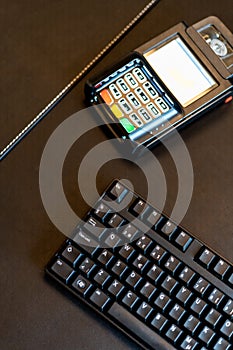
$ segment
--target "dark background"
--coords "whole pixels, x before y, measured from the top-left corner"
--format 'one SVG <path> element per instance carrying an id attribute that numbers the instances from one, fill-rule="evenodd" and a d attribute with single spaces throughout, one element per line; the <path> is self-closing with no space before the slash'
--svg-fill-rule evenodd
<path id="1" fill-rule="evenodd" d="M 65 295 L 62 290 L 44 278 L 44 266 L 64 239 L 64 235 L 57 230 L 50 221 L 42 205 L 39 189 L 39 167 L 41 156 L 47 140 L 56 127 L 70 115 L 85 107 L 83 90 L 85 78 L 1 163 L 0 176 L 1 190 L 0 203 L 1 207 L 0 264 L 1 328 L 0 345 L 1 350 L 54 349 L 137 349 L 138 347 L 72 297 Z M 128 22 L 148 2 L 139 0 L 90 0 L 8 1 L 2 0 L 0 6 L 1 43 L 0 47 L 1 65 L 1 88 L 0 148 L 4 147 L 11 138 L 22 128 L 87 64 Z M 207 243 L 216 247 L 218 252 L 233 262 L 233 250 L 232 229 L 233 225 L 232 204 L 233 190 L 232 186 L 233 174 L 232 149 L 233 145 L 233 104 L 219 107 L 181 132 L 192 159 L 194 171 L 194 190 L 192 200 L 182 224 L 190 231 Z M 189 25 L 209 15 L 217 15 L 233 31 L 232 0 L 162 0 L 93 70 L 87 77 L 92 76 L 111 65 L 133 49 L 184 19 Z M 64 186 L 69 202 L 80 216 L 88 209 L 79 192 L 76 179 L 79 162 L 90 146 L 107 138 L 101 130 L 97 130 L 70 151 L 64 167 Z M 101 193 L 114 177 L 127 177 L 131 179 L 137 191 L 142 194 L 146 193 L 145 179 L 142 171 L 133 165 L 120 160 L 103 166 L 97 177 L 97 186 Z M 162 165 L 168 184 L 166 211 L 171 211 L 177 192 L 177 175 L 170 156 L 160 145 L 153 152 Z"/>

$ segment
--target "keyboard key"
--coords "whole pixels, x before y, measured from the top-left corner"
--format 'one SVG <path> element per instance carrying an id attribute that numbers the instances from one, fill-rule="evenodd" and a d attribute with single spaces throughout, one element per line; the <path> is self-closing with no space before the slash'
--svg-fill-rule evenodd
<path id="1" fill-rule="evenodd" d="M 108 193 L 111 198 L 115 200 L 116 200 L 117 203 L 121 203 L 121 202 L 125 197 L 127 195 L 128 191 L 120 182 L 116 182 L 118 183 L 115 183 L 113 187 L 112 187 Z"/>
<path id="2" fill-rule="evenodd" d="M 168 305 L 171 301 L 171 299 L 165 294 L 161 292 L 157 298 L 155 299 L 154 303 L 159 309 L 164 310 Z"/>
<path id="3" fill-rule="evenodd" d="M 147 281 L 143 286 L 140 291 L 140 292 L 144 297 L 145 298 L 148 300 L 152 299 L 151 298 L 154 294 L 156 290 L 156 289 L 152 284 Z"/>
<path id="4" fill-rule="evenodd" d="M 143 87 L 148 94 L 151 98 L 156 98 L 158 95 L 158 93 L 152 85 L 148 82 L 148 81 L 144 83 L 143 86 Z"/>
<path id="5" fill-rule="evenodd" d="M 164 263 L 164 267 L 173 275 L 175 274 L 175 272 L 180 265 L 181 267 L 181 263 L 178 259 L 171 255 L 167 259 Z"/>
<path id="6" fill-rule="evenodd" d="M 166 290 L 169 294 L 170 295 L 174 292 L 177 287 L 178 289 L 178 284 L 174 278 L 168 275 L 163 282 L 161 286 Z"/>
<path id="7" fill-rule="evenodd" d="M 130 308 L 131 309 L 132 309 L 138 299 L 137 295 L 131 291 L 128 291 L 122 300 L 123 304 L 124 304 Z"/>
<path id="8" fill-rule="evenodd" d="M 69 279 L 72 275 L 74 272 L 74 271 L 70 266 L 60 259 L 57 259 L 55 263 L 52 265 L 51 270 L 60 278 L 66 283 L 67 283 Z"/>
<path id="9" fill-rule="evenodd" d="M 202 313 L 205 309 L 207 305 L 205 301 L 199 298 L 196 298 L 192 305 L 191 306 L 191 310 L 195 312 L 197 315 L 201 315 Z"/>
<path id="10" fill-rule="evenodd" d="M 101 269 L 100 269 L 96 274 L 94 277 L 95 282 L 96 282 L 102 287 L 110 277 L 110 276 L 105 270 Z"/>
<path id="11" fill-rule="evenodd" d="M 105 217 L 111 212 L 110 208 L 105 205 L 104 203 L 100 202 L 100 204 L 99 202 L 94 210 L 94 215 L 100 219 L 102 221 L 104 221 Z"/>
<path id="12" fill-rule="evenodd" d="M 90 272 L 93 271 L 93 270 L 95 266 L 94 262 L 90 259 L 89 258 L 85 258 L 85 259 L 79 266 L 79 270 L 82 271 L 85 275 L 89 276 Z"/>
<path id="13" fill-rule="evenodd" d="M 140 106 L 141 108 L 141 104 L 134 94 L 131 91 L 128 95 L 127 93 L 127 98 L 130 103 L 134 109 L 135 107 L 137 110 Z"/>
<path id="14" fill-rule="evenodd" d="M 99 289 L 96 289 L 92 295 L 90 296 L 90 300 L 99 308 L 100 308 L 102 311 L 110 299 L 108 297 L 104 292 Z"/>
<path id="15" fill-rule="evenodd" d="M 228 279 L 228 283 L 232 286 L 233 286 L 233 271 Z"/>
<path id="16" fill-rule="evenodd" d="M 181 320 L 185 314 L 185 312 L 184 308 L 179 305 L 180 304 L 175 304 L 172 308 L 169 313 L 170 317 L 171 317 L 178 323 L 176 324 L 180 324 Z"/>
<path id="17" fill-rule="evenodd" d="M 124 224 L 124 220 L 121 216 L 117 214 L 113 214 L 109 220 L 108 219 L 108 224 L 113 228 L 117 228 Z"/>
<path id="18" fill-rule="evenodd" d="M 124 78 L 125 78 L 126 82 L 128 83 L 131 88 L 134 88 L 138 86 L 138 84 L 136 80 L 132 75 L 131 73 L 127 73 Z"/>
<path id="19" fill-rule="evenodd" d="M 150 100 L 150 99 L 143 89 L 140 86 L 138 87 L 134 90 L 137 96 L 140 100 L 143 104 L 144 102 L 144 104 L 149 102 Z"/>
<path id="20" fill-rule="evenodd" d="M 193 338 L 188 335 L 182 343 L 181 345 L 181 349 L 186 350 L 194 350 L 198 344 Z"/>
<path id="21" fill-rule="evenodd" d="M 216 306 L 219 305 L 219 304 L 223 298 L 224 297 L 223 293 L 216 288 L 214 288 L 210 295 L 209 294 L 208 300 L 212 303 L 216 305 Z"/>
<path id="22" fill-rule="evenodd" d="M 110 248 L 114 248 L 118 246 L 119 246 L 121 241 L 119 236 L 116 234 L 112 232 L 107 236 L 107 237 L 104 242 L 104 245 Z"/>
<path id="23" fill-rule="evenodd" d="M 159 331 L 161 332 L 163 328 L 164 328 L 168 321 L 161 313 L 157 313 L 155 317 L 153 319 L 151 323 L 151 325 Z"/>
<path id="24" fill-rule="evenodd" d="M 200 277 L 199 278 L 196 283 L 195 283 L 193 287 L 195 291 L 199 293 L 199 294 L 203 296 L 203 295 L 206 291 L 210 285 L 204 278 Z"/>
<path id="25" fill-rule="evenodd" d="M 148 237 L 145 235 L 143 235 L 136 243 L 136 245 L 139 249 L 143 251 L 144 255 L 152 243 L 152 240 Z"/>
<path id="26" fill-rule="evenodd" d="M 105 89 L 101 91 L 100 94 L 100 95 L 103 99 L 106 104 L 111 105 L 114 101 L 110 93 L 107 89 Z"/>
<path id="27" fill-rule="evenodd" d="M 196 275 L 193 270 L 186 266 L 186 268 L 185 266 L 181 272 L 180 271 L 179 278 L 188 286 L 189 286 L 193 279 Z"/>
<path id="28" fill-rule="evenodd" d="M 118 297 L 121 293 L 123 291 L 124 287 L 122 283 L 115 279 L 108 288 L 108 292 L 112 294 L 113 296 Z"/>
<path id="29" fill-rule="evenodd" d="M 165 235 L 167 239 L 171 239 L 172 236 L 175 231 L 176 231 L 177 227 L 175 224 L 170 221 L 167 221 L 163 227 L 161 229 L 162 234 Z"/>
<path id="30" fill-rule="evenodd" d="M 223 309 L 223 310 L 228 316 L 233 317 L 233 301 L 232 299 L 228 299 L 228 300 L 225 305 Z"/>
<path id="31" fill-rule="evenodd" d="M 105 266 L 107 266 L 114 258 L 113 259 L 113 254 L 107 249 L 105 249 L 101 251 L 97 259 L 101 263 Z"/>
<path id="32" fill-rule="evenodd" d="M 85 278 L 83 276 L 79 275 L 75 280 L 72 285 L 77 292 L 83 296 L 85 296 L 90 289 L 92 285 L 91 285 L 90 281 L 89 281 Z"/>
<path id="33" fill-rule="evenodd" d="M 126 281 L 132 288 L 136 288 L 137 285 L 141 279 L 141 276 L 134 271 L 132 271 L 126 279 Z"/>
<path id="34" fill-rule="evenodd" d="M 157 224 L 161 217 L 161 213 L 160 215 L 156 210 L 152 210 L 148 216 L 146 217 L 146 221 L 149 223 L 150 227 L 155 228 L 153 227 Z"/>
<path id="35" fill-rule="evenodd" d="M 136 313 L 145 320 L 146 320 L 152 311 L 152 307 L 147 303 L 146 302 L 142 302 L 138 309 L 137 309 Z"/>
<path id="36" fill-rule="evenodd" d="M 233 324 L 230 320 L 226 320 L 222 327 L 221 327 L 220 331 L 230 340 L 230 339 L 233 335 Z"/>
<path id="37" fill-rule="evenodd" d="M 169 106 L 168 105 L 162 97 L 158 97 L 155 101 L 156 104 L 159 108 L 162 113 L 164 113 L 168 111 L 169 110 Z"/>
<path id="38" fill-rule="evenodd" d="M 182 286 L 176 295 L 176 297 L 182 304 L 182 305 L 186 306 L 186 305 L 192 296 L 193 295 L 191 291 L 190 290 L 183 286 Z"/>
<path id="39" fill-rule="evenodd" d="M 126 114 L 131 113 L 133 110 L 129 103 L 127 102 L 125 98 L 121 98 L 118 102 L 120 106 L 120 107 L 123 111 Z"/>
<path id="40" fill-rule="evenodd" d="M 141 127 L 145 124 L 143 122 L 136 113 L 133 113 L 128 116 L 132 123 L 136 125 L 137 127 Z"/>
<path id="41" fill-rule="evenodd" d="M 214 347 L 213 350 L 230 350 L 231 345 L 226 340 L 221 337 L 220 337 Z"/>
<path id="42" fill-rule="evenodd" d="M 95 218 L 91 217 L 90 217 L 84 225 L 83 227 L 86 231 L 91 232 L 94 237 L 98 240 L 99 240 L 106 230 L 106 227 L 96 220 Z"/>
<path id="43" fill-rule="evenodd" d="M 214 252 L 213 254 L 209 249 L 206 248 L 201 254 L 198 260 L 200 260 L 198 261 L 208 269 L 215 258 Z"/>
<path id="44" fill-rule="evenodd" d="M 136 216 L 140 216 L 140 215 L 142 216 L 143 214 L 149 207 L 143 200 L 139 199 L 137 199 L 134 203 L 131 209 L 132 213 Z"/>
<path id="45" fill-rule="evenodd" d="M 75 265 L 83 256 L 83 254 L 76 248 L 70 244 L 69 243 L 65 249 L 64 249 L 62 253 L 62 257 L 64 258 L 72 264 L 72 266 L 76 266 Z"/>
<path id="46" fill-rule="evenodd" d="M 208 346 L 215 334 L 213 330 L 206 326 L 205 326 L 200 333 L 198 337 L 198 338 L 204 342 L 206 346 Z"/>
<path id="47" fill-rule="evenodd" d="M 154 260 L 159 264 L 161 263 L 163 259 L 166 255 L 167 252 L 162 247 L 158 245 L 156 245 L 156 246 L 153 250 L 150 255 L 153 259 Z"/>
<path id="48" fill-rule="evenodd" d="M 223 279 L 226 273 L 230 267 L 226 262 L 221 259 L 217 262 L 217 263 L 214 268 L 214 272 L 218 275 L 219 278 Z"/>
<path id="49" fill-rule="evenodd" d="M 213 328 L 215 328 L 218 323 L 221 319 L 222 317 L 220 313 L 216 310 L 212 308 L 207 315 L 205 319 L 210 325 L 212 325 Z"/>
<path id="50" fill-rule="evenodd" d="M 161 113 L 158 108 L 157 108 L 153 102 L 150 102 L 147 106 L 148 109 L 153 117 L 158 117 L 162 114 Z"/>
<path id="51" fill-rule="evenodd" d="M 117 99 L 121 97 L 122 95 L 119 90 L 116 86 L 115 84 L 110 84 L 109 87 L 109 89 L 111 93 L 115 100 L 116 99 Z"/>
<path id="52" fill-rule="evenodd" d="M 91 255 L 93 255 L 99 245 L 100 244 L 87 233 L 82 230 L 83 229 L 78 229 L 78 231 L 73 239 L 77 244 L 81 246 L 82 249 L 86 252 Z"/>
<path id="53" fill-rule="evenodd" d="M 120 260 L 118 260 L 113 266 L 111 270 L 119 277 L 121 278 L 125 272 L 126 272 L 127 268 L 126 264 Z"/>
<path id="54" fill-rule="evenodd" d="M 172 325 L 168 330 L 166 333 L 166 336 L 174 343 L 176 343 L 179 338 L 180 337 L 182 333 L 181 329 L 177 326 L 173 324 Z"/>
<path id="55" fill-rule="evenodd" d="M 183 232 L 180 232 L 178 236 L 175 240 L 176 245 L 184 252 L 185 252 L 191 243 L 192 242 L 192 238 L 186 233 L 182 231 Z"/>
<path id="56" fill-rule="evenodd" d="M 200 325 L 200 321 L 194 316 L 193 315 L 189 315 L 187 319 L 184 324 L 184 327 L 190 332 L 192 333 L 190 334 L 194 334 L 199 326 Z"/>
<path id="57" fill-rule="evenodd" d="M 127 224 L 129 225 L 124 225 L 124 227 L 121 233 L 121 234 L 126 241 L 129 242 L 133 241 L 135 237 L 138 233 L 139 232 L 138 229 L 131 224 Z"/>
<path id="58" fill-rule="evenodd" d="M 123 93 L 126 93 L 130 91 L 130 90 L 125 81 L 123 81 L 125 80 L 121 78 L 117 80 L 116 83 L 117 85 Z"/>
<path id="59" fill-rule="evenodd" d="M 134 125 L 132 124 L 128 118 L 129 117 L 125 118 L 117 117 L 120 118 L 119 121 L 120 123 L 127 132 L 127 133 L 131 133 L 132 132 L 136 129 Z"/>
<path id="60" fill-rule="evenodd" d="M 138 254 L 136 258 L 133 262 L 133 266 L 137 268 L 140 272 L 145 268 L 148 263 L 148 259 L 143 255 L 142 254 Z"/>
<path id="61" fill-rule="evenodd" d="M 162 269 L 159 267 L 155 265 L 154 264 L 148 272 L 147 275 L 151 280 L 153 280 L 154 283 L 157 284 L 159 280 L 164 273 Z"/>
<path id="62" fill-rule="evenodd" d="M 122 247 L 121 248 L 119 252 L 119 255 L 125 259 L 127 261 L 129 261 L 132 256 L 134 255 L 135 251 L 132 246 L 128 245 L 130 244 L 126 244 Z"/>
<path id="63" fill-rule="evenodd" d="M 152 122 L 152 118 L 151 116 L 145 108 L 140 108 L 138 111 L 139 114 L 141 119 L 146 123 L 150 122 L 151 120 Z"/>

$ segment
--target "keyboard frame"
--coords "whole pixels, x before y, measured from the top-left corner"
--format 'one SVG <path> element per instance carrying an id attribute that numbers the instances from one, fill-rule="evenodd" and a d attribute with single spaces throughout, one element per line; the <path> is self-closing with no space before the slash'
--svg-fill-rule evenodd
<path id="1" fill-rule="evenodd" d="M 156 234 L 156 238 L 152 238 L 157 244 L 161 246 L 172 255 L 173 255 L 199 275 L 211 283 L 218 289 L 231 299 L 233 288 L 227 285 L 216 276 L 198 263 L 194 258 L 200 251 L 203 246 L 209 249 L 219 258 L 223 260 L 230 265 L 233 264 L 215 250 L 195 236 L 196 235 L 190 233 L 186 228 L 181 225 L 177 225 L 180 229 L 191 236 L 194 239 L 185 252 L 183 252 L 168 240 L 148 227 L 148 232 L 142 230 L 144 223 L 141 228 L 142 232 L 141 236 L 136 236 L 135 241 L 145 233 L 150 239 L 152 235 Z M 106 320 L 145 350 L 149 350 L 153 349 L 143 342 L 140 338 L 138 339 L 136 334 L 132 334 L 126 330 L 119 324 L 112 320 L 108 315 L 101 311 L 96 307 L 87 299 L 78 294 L 72 287 L 67 285 L 62 281 L 52 272 L 50 268 L 55 261 L 62 249 L 66 247 L 68 242 L 72 242 L 74 246 L 81 250 L 80 246 L 73 239 L 76 233 L 75 230 L 70 238 L 66 239 L 53 256 L 45 267 L 45 273 L 71 293 L 77 298 L 87 305 L 98 314 L 102 316 Z M 132 204 L 136 197 L 137 198 L 143 199 L 138 193 L 132 191 L 122 182 L 116 179 L 110 183 L 110 184 L 90 209 L 89 209 L 84 217 L 84 222 L 98 202 L 100 202 L 106 194 L 108 190 L 112 188 L 116 182 L 120 182 L 134 195 L 130 203 Z M 177 348 L 164 337 L 154 331 L 155 334 L 162 346 L 166 346 L 166 344 L 176 350 Z M 127 211 L 126 207 L 118 213 L 128 220 L 130 217 L 138 223 L 141 221 Z M 153 205 L 150 206 L 160 213 L 162 217 L 174 223 L 164 211 L 161 211 Z M 214 283 L 211 279 L 212 276 L 216 277 Z M 124 198 L 120 205 L 124 207 Z M 116 212 L 115 208 L 118 206 L 110 206 Z M 92 256 L 84 251 L 86 255 L 91 257 Z M 195 263 L 195 270 L 193 265 L 191 264 Z M 139 227 L 133 222 L 134 226 Z M 98 266 L 102 267 L 100 262 Z M 227 293 L 224 287 L 227 287 Z M 98 263 L 95 259 L 94 263 Z M 99 287 L 96 282 L 96 287 Z M 133 241 L 127 243 L 131 244 Z M 167 349 L 163 347 L 160 349 Z M 150 205 L 146 200 L 145 202 Z M 78 223 L 77 227 L 79 227 Z M 107 248 L 105 247 L 101 249 Z"/>

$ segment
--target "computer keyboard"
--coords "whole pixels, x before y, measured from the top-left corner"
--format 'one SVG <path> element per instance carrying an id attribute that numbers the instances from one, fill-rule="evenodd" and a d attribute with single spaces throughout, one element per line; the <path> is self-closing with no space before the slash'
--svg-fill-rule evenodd
<path id="1" fill-rule="evenodd" d="M 73 231 L 72 239 L 68 239 L 51 260 L 46 268 L 47 273 L 126 334 L 144 349 L 169 350 L 175 349 L 190 350 L 233 350 L 233 268 L 232 264 L 185 230 L 177 225 L 116 179 L 103 194 L 84 219 Z"/>

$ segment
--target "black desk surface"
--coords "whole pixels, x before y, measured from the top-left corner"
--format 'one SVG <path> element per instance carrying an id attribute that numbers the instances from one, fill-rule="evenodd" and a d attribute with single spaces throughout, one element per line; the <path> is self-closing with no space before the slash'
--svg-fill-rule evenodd
<path id="1" fill-rule="evenodd" d="M 51 223 L 43 207 L 39 190 L 39 164 L 46 141 L 55 128 L 68 116 L 85 107 L 82 81 L 2 162 L 0 174 L 1 186 L 1 270 L 0 293 L 1 297 L 0 346 L 1 350 L 52 349 L 137 349 L 138 347 L 72 297 L 68 297 L 44 278 L 44 266 L 65 237 Z M 83 68 L 116 33 L 145 5 L 146 1 L 121 0 L 101 1 L 94 0 L 64 1 L 1 1 L 1 99 L 0 140 L 1 148 L 79 71 Z M 219 107 L 181 132 L 190 153 L 194 170 L 194 188 L 192 200 L 183 222 L 184 226 L 210 245 L 217 245 L 217 251 L 233 262 L 232 216 L 233 178 L 232 150 L 233 146 L 233 104 Z M 131 50 L 184 19 L 189 25 L 209 15 L 217 15 L 233 31 L 232 0 L 162 0 L 159 6 L 155 8 L 89 73 L 89 77 L 109 66 Z M 80 156 L 89 144 L 89 138 L 83 140 L 82 147 L 71 152 L 64 168 L 64 186 L 71 205 L 80 215 L 88 209 L 87 205 L 80 196 L 76 179 Z M 113 178 L 129 177 L 134 183 L 136 190 L 140 193 L 145 192 L 143 173 L 132 164 L 125 167 L 125 162 L 120 160 L 103 167 L 97 177 L 98 191 L 103 191 Z M 177 192 L 177 180 L 174 167 L 169 156 L 161 146 L 153 151 L 163 167 L 169 188 L 166 205 L 167 210 L 171 209 Z M 101 131 L 97 131 L 95 136 L 98 143 L 107 138 Z"/>

